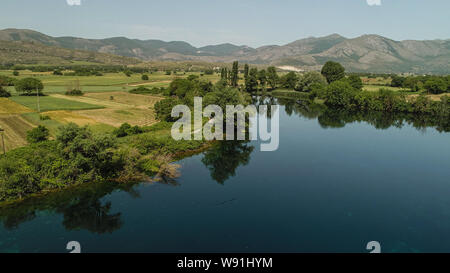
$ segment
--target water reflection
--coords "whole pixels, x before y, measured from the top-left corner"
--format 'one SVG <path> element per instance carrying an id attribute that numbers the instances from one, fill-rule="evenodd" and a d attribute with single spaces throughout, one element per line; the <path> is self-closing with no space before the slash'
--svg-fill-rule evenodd
<path id="1" fill-rule="evenodd" d="M 6 229 L 17 229 L 22 223 L 33 220 L 39 213 L 44 211 L 63 215 L 63 225 L 66 230 L 73 230 L 84 229 L 96 234 L 111 233 L 121 228 L 123 224 L 121 220 L 121 213 L 111 213 L 111 202 L 102 202 L 100 199 L 116 190 L 121 190 L 129 193 L 132 198 L 140 197 L 134 189 L 135 184 L 128 184 L 108 183 L 104 183 L 94 183 L 87 185 L 83 185 L 62 191 L 49 194 L 43 197 L 32 197 L 21 202 L 5 206 L 0 209 L 0 220 Z"/>
<path id="2" fill-rule="evenodd" d="M 322 128 L 342 128 L 351 123 L 360 122 L 364 122 L 373 126 L 377 129 L 386 129 L 393 127 L 401 128 L 405 125 L 410 125 L 419 130 L 424 130 L 427 128 L 434 128 L 440 132 L 450 132 L 450 120 L 437 116 L 423 114 L 399 113 L 371 112 L 356 112 L 348 111 L 344 109 L 338 110 L 328 109 L 325 105 L 303 101 L 299 101 L 291 99 L 278 99 L 277 102 L 285 107 L 285 112 L 290 116 L 294 114 L 309 119 L 317 119 Z"/>
<path id="3" fill-rule="evenodd" d="M 250 156 L 254 149 L 254 147 L 249 145 L 249 142 L 241 141 L 221 141 L 216 143 L 209 149 L 205 152 L 203 157 L 202 162 L 210 171 L 212 179 L 213 179 L 219 183 L 222 184 L 231 177 L 235 176 L 237 168 L 242 165 L 247 165 L 250 160 Z"/>

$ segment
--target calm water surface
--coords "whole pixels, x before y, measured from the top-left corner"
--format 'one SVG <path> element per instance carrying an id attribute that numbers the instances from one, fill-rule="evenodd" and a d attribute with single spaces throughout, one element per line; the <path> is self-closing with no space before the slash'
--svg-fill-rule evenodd
<path id="1" fill-rule="evenodd" d="M 66 252 L 65 247 L 68 241 L 80 241 L 83 252 L 366 252 L 365 247 L 368 241 L 380 241 L 383 252 L 450 252 L 450 135 L 431 128 L 420 130 L 408 125 L 380 130 L 365 122 L 350 123 L 341 128 L 323 128 L 315 117 L 307 118 L 282 106 L 280 117 L 280 149 L 274 152 L 259 152 L 259 142 L 242 143 L 224 142 L 201 154 L 180 161 L 182 176 L 174 181 L 152 184 L 139 184 L 120 189 L 105 185 L 83 188 L 28 202 L 14 208 L 0 211 L 0 252 Z"/>

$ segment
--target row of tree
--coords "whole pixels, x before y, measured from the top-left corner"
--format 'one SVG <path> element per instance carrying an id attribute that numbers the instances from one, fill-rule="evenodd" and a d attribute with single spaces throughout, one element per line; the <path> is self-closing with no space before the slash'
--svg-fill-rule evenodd
<path id="1" fill-rule="evenodd" d="M 450 76 L 411 76 L 405 77 L 394 75 L 396 76 L 392 76 L 391 86 L 396 87 L 407 88 L 415 92 L 425 91 L 432 94 L 439 94 L 443 93 L 450 92 Z"/>
<path id="2" fill-rule="evenodd" d="M 221 76 L 221 80 L 231 87 L 239 88 L 247 92 L 254 92 L 260 90 L 264 91 L 271 90 L 278 88 L 293 89 L 298 91 L 309 92 L 316 88 L 322 88 L 328 84 L 335 81 L 345 79 L 353 86 L 358 89 L 362 89 L 362 82 L 359 76 L 353 75 L 346 77 L 345 70 L 343 66 L 335 62 L 327 62 L 322 69 L 321 73 L 313 71 L 300 75 L 294 72 L 290 72 L 283 75 L 279 76 L 275 67 L 271 66 L 266 69 L 259 70 L 255 67 L 251 67 L 247 64 L 244 65 L 244 69 L 241 72 L 237 61 L 233 63 L 232 69 L 222 68 L 220 72 Z M 239 76 L 240 72 L 243 73 L 244 84 L 239 85 Z"/>

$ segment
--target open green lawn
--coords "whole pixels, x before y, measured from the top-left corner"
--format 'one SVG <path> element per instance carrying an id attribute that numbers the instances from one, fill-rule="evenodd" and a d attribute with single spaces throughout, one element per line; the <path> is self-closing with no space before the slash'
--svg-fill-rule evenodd
<path id="1" fill-rule="evenodd" d="M 99 109 L 103 108 L 102 106 L 85 103 L 71 100 L 69 100 L 47 96 L 39 98 L 40 102 L 40 108 L 41 112 L 47 111 L 62 110 L 82 110 L 95 109 Z M 35 96 L 14 96 L 9 98 L 9 99 L 13 101 L 36 111 L 38 110 L 37 99 Z"/>

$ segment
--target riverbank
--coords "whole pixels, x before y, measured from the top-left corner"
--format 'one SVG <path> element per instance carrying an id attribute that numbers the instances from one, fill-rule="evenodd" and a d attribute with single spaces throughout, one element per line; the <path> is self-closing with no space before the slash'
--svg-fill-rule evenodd
<path id="1" fill-rule="evenodd" d="M 171 123 L 161 122 L 152 126 L 142 128 L 142 133 L 117 138 L 113 133 L 98 133 L 94 134 L 86 127 L 82 127 L 72 124 L 62 128 L 56 139 L 33 144 L 13 150 L 0 157 L 0 202 L 24 200 L 28 197 L 43 193 L 59 191 L 74 186 L 95 182 L 128 183 L 133 182 L 152 181 L 156 178 L 169 177 L 176 174 L 176 166 L 171 165 L 175 160 L 179 160 L 185 154 L 190 154 L 202 151 L 208 144 L 204 141 L 176 141 L 170 136 Z"/>

